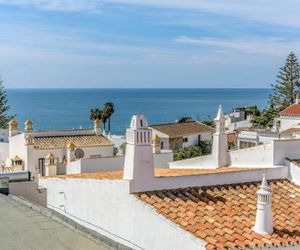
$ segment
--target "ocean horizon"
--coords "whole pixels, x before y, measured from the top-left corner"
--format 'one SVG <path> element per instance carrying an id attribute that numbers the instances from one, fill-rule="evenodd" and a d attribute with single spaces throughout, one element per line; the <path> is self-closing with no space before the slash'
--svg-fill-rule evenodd
<path id="1" fill-rule="evenodd" d="M 92 123 L 89 119 L 89 110 L 96 107 L 101 109 L 105 102 L 113 102 L 115 105 L 115 112 L 111 119 L 111 130 L 113 134 L 124 134 L 126 129 L 130 123 L 131 116 L 135 114 L 145 114 L 150 124 L 165 123 L 172 122 L 186 116 L 193 119 L 202 120 L 212 119 L 216 114 L 219 104 L 223 105 L 224 111 L 229 112 L 235 107 L 255 105 L 262 109 L 266 106 L 268 97 L 272 90 L 267 88 L 171 88 L 104 88 L 78 88 L 74 89 L 62 88 L 57 88 L 53 89 L 45 88 L 16 89 L 8 88 L 6 90 L 12 115 L 14 113 L 22 129 L 24 121 L 28 119 L 32 120 L 34 129 L 41 130 L 50 129 L 85 128 L 92 127 Z"/>

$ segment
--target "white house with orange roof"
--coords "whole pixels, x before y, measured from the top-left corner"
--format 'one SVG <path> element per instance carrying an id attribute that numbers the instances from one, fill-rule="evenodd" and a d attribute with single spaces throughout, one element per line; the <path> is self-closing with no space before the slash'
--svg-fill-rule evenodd
<path id="1" fill-rule="evenodd" d="M 51 130 L 43 131 L 37 130 L 33 130 L 32 123 L 29 119 L 24 123 L 25 127 L 24 131 L 19 131 L 17 119 L 12 119 L 9 124 L 9 144 L 8 157 L 5 166 L 1 167 L 3 172 L 28 170 L 35 176 L 39 175 L 43 176 L 47 175 L 66 174 L 66 165 L 77 159 L 95 157 L 108 157 L 113 156 L 113 151 L 114 145 L 108 138 L 102 135 L 99 121 L 94 121 L 94 129 Z"/>
<path id="2" fill-rule="evenodd" d="M 276 120 L 275 118 L 273 129 L 275 131 L 280 131 L 280 132 L 296 127 L 300 127 L 300 94 L 298 93 L 295 100 L 295 103 L 283 110 L 279 113 L 279 116 Z"/>
<path id="3" fill-rule="evenodd" d="M 300 249 L 300 224 L 299 220 L 300 208 L 300 170 L 298 166 L 300 139 L 275 140 L 274 144 L 269 147 L 256 147 L 248 149 L 236 150 L 234 154 L 227 151 L 224 138 L 224 118 L 221 106 L 216 119 L 217 128 L 214 138 L 213 155 L 208 159 L 203 159 L 204 165 L 201 165 L 201 158 L 197 159 L 197 168 L 190 163 L 190 168 L 159 169 L 154 167 L 151 140 L 152 133 L 144 116 L 140 115 L 133 116 L 131 125 L 126 134 L 127 146 L 123 170 L 71 175 L 39 179 L 39 185 L 47 189 L 47 207 L 74 222 L 98 234 L 115 249 L 147 249 L 151 250 L 180 249 L 296 249 Z M 212 167 L 207 168 L 209 161 Z"/>
<path id="4" fill-rule="evenodd" d="M 42 176 L 52 176 L 62 174 L 69 174 L 95 172 L 99 171 L 120 170 L 124 164 L 124 155 L 115 155 L 114 149 L 115 145 L 111 140 L 112 136 L 104 136 L 100 127 L 100 122 L 96 119 L 93 129 L 48 130 L 48 131 L 33 130 L 32 123 L 29 119 L 25 123 L 25 130 L 21 132 L 18 128 L 18 122 L 14 119 L 9 122 L 9 143 L 4 145 L 8 148 L 5 152 L 0 148 L 0 152 L 4 152 L 2 157 L 6 156 L 6 162 L 2 166 L 0 170 L 6 172 L 27 170 L 31 172 L 33 177 Z M 168 162 L 173 161 L 173 152 L 170 150 L 162 150 L 153 142 L 152 149 L 153 147 L 154 161 L 155 165 L 159 167 L 168 167 Z"/>

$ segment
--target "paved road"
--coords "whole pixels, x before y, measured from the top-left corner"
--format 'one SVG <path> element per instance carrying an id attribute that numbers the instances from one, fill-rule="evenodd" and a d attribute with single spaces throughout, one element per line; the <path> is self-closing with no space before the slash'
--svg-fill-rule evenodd
<path id="1" fill-rule="evenodd" d="M 108 250 L 105 247 L 100 245 L 68 227 L 38 213 L 29 208 L 18 203 L 3 195 L 0 195 L 0 249 L 3 250 L 76 250 Z"/>

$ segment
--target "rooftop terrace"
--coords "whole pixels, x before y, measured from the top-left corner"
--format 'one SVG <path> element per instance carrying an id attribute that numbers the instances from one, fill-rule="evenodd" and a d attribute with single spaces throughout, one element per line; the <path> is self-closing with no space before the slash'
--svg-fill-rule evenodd
<path id="1" fill-rule="evenodd" d="M 173 169 L 155 168 L 155 177 L 159 177 L 182 176 L 192 176 L 199 175 L 214 174 L 223 173 L 247 171 L 253 171 L 257 169 L 247 168 L 225 167 L 222 168 L 214 169 Z M 122 179 L 123 175 L 123 171 L 121 170 L 117 170 L 119 171 L 110 171 L 91 173 L 76 174 L 64 175 L 59 175 L 54 177 L 64 179 L 68 178 L 89 179 L 94 179 L 105 180 L 103 179 L 111 180 L 115 180 Z"/>

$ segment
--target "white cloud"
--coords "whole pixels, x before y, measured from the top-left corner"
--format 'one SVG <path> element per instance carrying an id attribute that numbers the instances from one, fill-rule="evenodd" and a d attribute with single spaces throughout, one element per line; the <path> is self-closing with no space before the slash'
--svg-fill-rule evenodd
<path id="1" fill-rule="evenodd" d="M 236 50 L 245 53 L 250 54 L 271 55 L 276 56 L 280 56 L 285 55 L 291 51 L 300 52 L 300 42 L 285 41 L 285 40 L 277 38 L 255 39 L 243 39 L 245 40 L 238 39 L 234 40 L 226 39 L 204 38 L 193 38 L 186 36 L 181 36 L 173 40 L 177 43 L 196 45 L 206 47 L 208 46 L 230 50 Z"/>
<path id="2" fill-rule="evenodd" d="M 0 4 L 30 6 L 46 10 L 57 11 L 100 11 L 105 5 L 116 4 L 132 6 L 150 6 L 162 8 L 166 8 L 213 13 L 221 15 L 240 18 L 249 20 L 295 27 L 300 27 L 300 20 L 299 15 L 300 3 L 294 0 L 263 0 L 265 1 L 257 0 L 212 0 L 153 0 L 0 0 Z"/>

